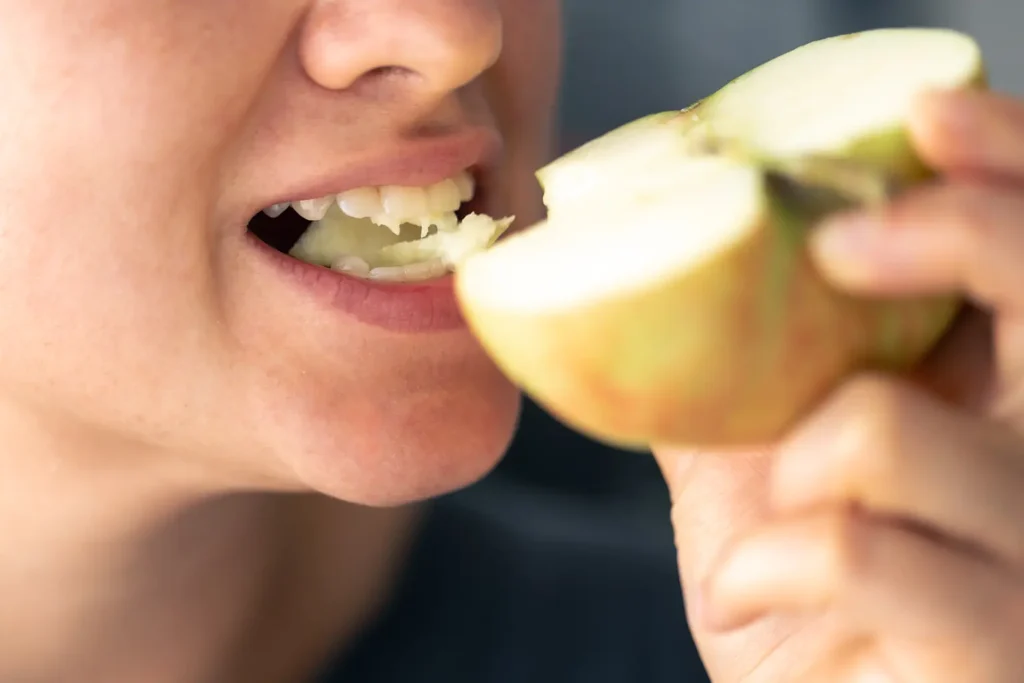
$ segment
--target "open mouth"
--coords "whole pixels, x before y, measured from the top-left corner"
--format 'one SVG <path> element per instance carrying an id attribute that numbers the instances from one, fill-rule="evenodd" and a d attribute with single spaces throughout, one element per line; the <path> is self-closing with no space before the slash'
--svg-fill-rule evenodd
<path id="1" fill-rule="evenodd" d="M 491 246 L 511 225 L 513 218 L 494 219 L 477 211 L 484 203 L 484 194 L 474 173 L 468 170 L 426 187 L 385 186 L 356 188 L 335 195 L 275 205 L 267 208 L 251 220 L 248 226 L 250 232 L 273 249 L 304 262 L 363 279 L 381 282 L 414 282 L 440 278 L 450 272 L 464 259 Z"/>

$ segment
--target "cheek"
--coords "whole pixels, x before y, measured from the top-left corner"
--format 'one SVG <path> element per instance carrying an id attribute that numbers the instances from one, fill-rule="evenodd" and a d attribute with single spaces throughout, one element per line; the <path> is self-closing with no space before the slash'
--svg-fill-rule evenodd
<path id="1" fill-rule="evenodd" d="M 502 0 L 502 14 L 504 21 L 504 44 L 501 59 L 486 82 L 488 98 L 506 140 L 507 173 L 501 183 L 506 202 L 513 207 L 519 225 L 528 225 L 543 217 L 540 190 L 533 173 L 549 161 L 553 151 L 554 118 L 561 67 L 561 27 L 560 4 L 554 0 Z"/>
<path id="2" fill-rule="evenodd" d="M 252 39 L 240 24 L 230 32 L 200 30 L 204 26 L 227 26 L 225 10 L 239 3 L 108 0 L 91 3 L 18 3 L 0 25 L 0 79 L 6 86 L 0 119 L 0 291 L 0 383 L 4 395 L 17 394 L 78 418 L 157 439 L 183 420 L 189 404 L 198 416 L 212 403 L 200 378 L 210 374 L 216 328 L 215 286 L 209 260 L 211 233 L 207 216 L 215 177 L 214 152 L 243 105 L 235 92 L 242 74 L 258 75 L 232 43 Z"/>
<path id="3" fill-rule="evenodd" d="M 207 441 L 200 428 L 223 400 L 229 366 L 224 361 L 225 337 L 221 320 L 221 284 L 210 255 L 221 234 L 210 225 L 210 197 L 216 191 L 214 155 L 210 140 L 188 139 L 187 130 L 210 130 L 198 123 L 206 117 L 194 98 L 178 97 L 176 109 L 162 106 L 175 95 L 173 84 L 151 75 L 160 71 L 158 57 L 141 51 L 135 58 L 135 72 L 92 43 L 51 57 L 31 52 L 39 84 L 14 79 L 14 96 L 0 110 L 0 159 L 0 399 L 23 403 L 116 437 L 118 441 L 195 452 Z M 83 65 L 111 78 L 68 77 L 62 60 L 78 57 Z M 10 116 L 22 121 L 12 133 Z M 154 83 L 171 89 L 158 93 Z M 45 43 L 60 42 L 57 34 Z"/>
<path id="4" fill-rule="evenodd" d="M 264 440 L 276 446 L 279 458 L 288 464 L 302 485 L 342 499 L 368 505 L 396 505 L 439 495 L 473 483 L 490 472 L 507 449 L 518 419 L 520 395 L 467 336 L 463 332 L 432 343 L 430 348 L 396 350 L 390 358 L 363 358 L 348 369 L 344 384 L 310 384 L 308 375 L 296 376 L 292 391 L 275 395 L 281 409 L 269 411 L 278 417 L 263 424 L 269 428 Z"/>
<path id="5" fill-rule="evenodd" d="M 0 289 L 0 382 L 3 398 L 40 407 L 48 413 L 134 441 L 169 446 L 170 425 L 191 426 L 195 416 L 207 413 L 212 396 L 206 385 L 218 369 L 212 365 L 210 349 L 216 348 L 208 268 L 184 254 L 172 258 L 147 251 L 152 245 L 136 236 L 137 229 L 122 229 L 109 223 L 95 232 L 81 226 L 105 220 L 104 214 L 84 209 L 75 213 L 76 225 L 34 225 L 35 215 L 19 214 L 0 237 L 0 268 L 4 282 Z M 184 438 L 186 429 L 175 430 L 176 438 Z"/>
<path id="6" fill-rule="evenodd" d="M 552 0 L 502 0 L 503 44 L 500 59 L 484 80 L 490 104 L 506 138 L 506 153 L 514 155 L 537 154 L 540 144 L 544 144 L 551 131 L 560 73 L 561 39 L 560 14 L 557 3 Z"/>

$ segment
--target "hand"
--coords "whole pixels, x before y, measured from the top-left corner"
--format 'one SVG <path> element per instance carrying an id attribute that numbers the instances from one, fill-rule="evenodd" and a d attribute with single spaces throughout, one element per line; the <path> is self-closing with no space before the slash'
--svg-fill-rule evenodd
<path id="1" fill-rule="evenodd" d="M 1024 104 L 995 94 L 965 93 L 929 96 L 920 105 L 912 127 L 919 152 L 941 172 L 942 181 L 913 192 L 874 214 L 838 217 L 816 233 L 813 248 L 820 267 L 836 285 L 860 294 L 885 295 L 961 291 L 977 306 L 915 378 L 868 375 L 851 378 L 776 447 L 749 454 L 691 454 L 655 449 L 673 494 L 679 562 L 696 638 L 714 681 L 754 683 L 1007 683 L 1024 681 Z"/>

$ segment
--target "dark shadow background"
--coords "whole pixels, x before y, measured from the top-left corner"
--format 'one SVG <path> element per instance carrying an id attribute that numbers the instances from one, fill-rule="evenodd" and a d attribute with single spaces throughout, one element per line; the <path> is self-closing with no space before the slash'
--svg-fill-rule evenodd
<path id="1" fill-rule="evenodd" d="M 1024 28 L 1023 0 L 565 0 L 567 40 L 561 123 L 563 149 L 571 148 L 629 120 L 658 111 L 682 108 L 758 64 L 813 39 L 879 26 L 946 25 L 973 32 L 993 54 L 997 85 L 1001 70 L 1011 84 L 1023 72 L 1016 31 L 1006 31 L 1005 21 Z M 527 402 L 520 431 L 506 460 L 489 479 L 448 499 L 451 504 L 464 505 L 566 542 L 606 544 L 627 553 L 651 554 L 674 564 L 667 495 L 654 462 L 648 455 L 628 454 L 600 446 L 560 426 L 532 403 Z M 700 664 L 694 661 L 694 672 L 699 676 Z M 986 30 L 995 37 L 986 44 Z"/>

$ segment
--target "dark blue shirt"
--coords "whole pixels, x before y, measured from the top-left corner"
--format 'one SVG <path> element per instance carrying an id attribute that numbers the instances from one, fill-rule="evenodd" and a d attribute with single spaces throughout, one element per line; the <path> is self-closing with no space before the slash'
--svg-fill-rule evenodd
<path id="1" fill-rule="evenodd" d="M 678 577 L 671 558 L 637 557 L 594 544 L 557 542 L 540 538 L 459 507 L 442 504 L 436 506 L 419 539 L 404 578 L 389 607 L 369 631 L 318 678 L 318 683 L 656 683 L 707 682 L 687 627 Z"/>

